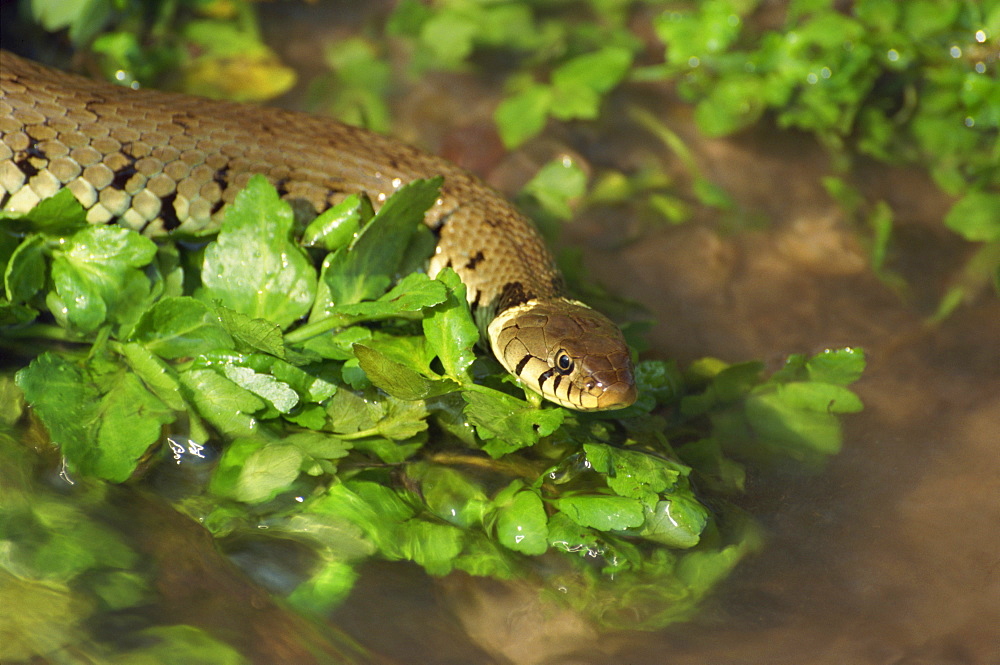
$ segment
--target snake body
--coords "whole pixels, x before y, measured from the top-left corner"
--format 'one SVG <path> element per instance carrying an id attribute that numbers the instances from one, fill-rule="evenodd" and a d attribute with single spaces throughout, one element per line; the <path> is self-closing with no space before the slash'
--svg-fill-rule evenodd
<path id="1" fill-rule="evenodd" d="M 432 275 L 450 265 L 467 287 L 468 301 L 484 322 L 493 353 L 507 370 L 545 398 L 577 410 L 600 410 L 627 407 L 636 397 L 630 353 L 618 328 L 602 314 L 566 296 L 562 278 L 547 247 L 532 224 L 505 199 L 474 176 L 447 161 L 381 135 L 309 114 L 147 90 L 133 90 L 68 74 L 0 50 L 0 206 L 23 213 L 66 186 L 83 205 L 92 224 L 116 222 L 151 236 L 168 234 L 199 235 L 217 228 L 227 207 L 253 174 L 264 174 L 297 210 L 319 213 L 353 193 L 366 193 L 377 206 L 398 188 L 415 179 L 444 176 L 440 198 L 424 219 L 438 240 L 428 271 Z"/>

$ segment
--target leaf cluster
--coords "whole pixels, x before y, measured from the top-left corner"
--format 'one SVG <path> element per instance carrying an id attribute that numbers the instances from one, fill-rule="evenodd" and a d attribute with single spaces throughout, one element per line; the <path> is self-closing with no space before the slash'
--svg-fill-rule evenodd
<path id="1" fill-rule="evenodd" d="M 535 576 L 552 589 L 546 570 L 575 590 L 565 598 L 609 624 L 653 628 L 685 617 L 742 557 L 760 546 L 754 525 L 732 503 L 742 490 L 745 473 L 740 461 L 768 453 L 815 462 L 840 449 L 839 415 L 862 408 L 846 386 L 861 375 L 864 353 L 846 348 L 809 358 L 794 355 L 785 368 L 766 379 L 759 364 L 730 365 L 704 360 L 683 374 L 671 363 L 644 360 L 637 365 L 640 401 L 622 412 L 585 414 L 538 402 L 476 348 L 480 336 L 467 304 L 465 287 L 450 269 L 431 279 L 421 270 L 434 245 L 422 217 L 438 196 L 439 180 L 417 181 L 401 189 L 375 213 L 366 198 L 353 196 L 310 223 L 300 225 L 266 179 L 256 176 L 231 206 L 217 234 L 197 242 L 153 241 L 121 227 L 90 226 L 68 191 L 44 202 L 28 214 L 3 216 L 0 246 L 2 344 L 27 364 L 16 371 L 15 403 L 23 397 L 61 455 L 70 476 L 113 483 L 146 483 L 171 465 L 190 464 L 209 472 L 173 501 L 222 540 L 252 533 L 302 542 L 317 560 L 288 598 L 303 610 L 326 611 L 344 599 L 356 577 L 355 564 L 369 557 L 414 561 L 436 576 L 456 570 L 505 578 Z"/>

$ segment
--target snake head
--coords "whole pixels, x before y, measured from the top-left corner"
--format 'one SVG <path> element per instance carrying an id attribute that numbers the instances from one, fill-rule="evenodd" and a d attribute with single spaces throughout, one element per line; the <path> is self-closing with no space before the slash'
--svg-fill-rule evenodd
<path id="1" fill-rule="evenodd" d="M 532 300 L 503 311 L 492 320 L 488 330 L 492 350 L 503 366 L 529 387 L 551 401 L 575 410 L 609 410 L 627 407 L 635 402 L 637 395 L 630 351 L 618 327 L 607 317 L 581 303 L 564 299 L 549 301 Z"/>

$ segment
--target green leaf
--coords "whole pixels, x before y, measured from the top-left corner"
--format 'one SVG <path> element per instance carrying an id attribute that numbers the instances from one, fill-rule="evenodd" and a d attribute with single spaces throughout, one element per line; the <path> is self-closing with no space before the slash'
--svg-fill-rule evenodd
<path id="1" fill-rule="evenodd" d="M 280 327 L 271 321 L 263 318 L 254 318 L 233 309 L 217 304 L 214 308 L 219 320 L 225 329 L 232 337 L 240 351 L 261 351 L 279 358 L 285 358 L 285 346 Z"/>
<path id="2" fill-rule="evenodd" d="M 834 414 L 809 408 L 804 409 L 775 393 L 750 396 L 746 403 L 746 415 L 757 436 L 766 446 L 778 449 L 796 459 L 806 459 L 811 453 L 832 454 L 839 452 L 842 440 L 840 423 Z"/>
<path id="3" fill-rule="evenodd" d="M 588 443 L 583 446 L 588 461 L 594 470 L 607 475 L 606 479 L 609 487 L 621 496 L 639 499 L 648 507 L 653 506 L 659 499 L 658 495 L 672 489 L 681 477 L 687 475 L 690 470 L 681 464 L 636 451 L 618 449 L 604 444 L 594 444 Z"/>
<path id="4" fill-rule="evenodd" d="M 67 461 L 82 472 L 114 482 L 123 482 L 132 475 L 142 457 L 161 437 L 163 425 L 172 422 L 175 418 L 170 409 L 144 387 L 135 375 L 123 370 L 117 374 L 113 384 L 100 400 L 97 411 L 96 438 L 97 455 L 95 459 L 88 453 L 79 460 L 79 464 L 66 452 Z"/>
<path id="5" fill-rule="evenodd" d="M 172 368 L 142 345 L 137 343 L 128 343 L 119 345 L 118 349 L 125 359 L 130 368 L 143 383 L 166 405 L 171 409 L 182 412 L 187 410 L 187 404 L 181 396 L 180 384 L 175 373 Z"/>
<path id="6" fill-rule="evenodd" d="M 795 408 L 823 413 L 852 413 L 861 411 L 864 407 L 856 394 L 842 386 L 812 381 L 813 382 L 792 382 L 780 385 L 775 388 L 775 396 L 786 404 Z"/>
<path id="7" fill-rule="evenodd" d="M 4 271 L 4 285 L 8 299 L 12 303 L 16 304 L 29 301 L 45 285 L 46 265 L 44 250 L 45 240 L 43 236 L 34 235 L 21 242 L 11 255 Z"/>
<path id="8" fill-rule="evenodd" d="M 423 273 L 411 273 L 405 277 L 391 290 L 374 301 L 367 301 L 330 307 L 327 311 L 328 315 L 349 317 L 365 320 L 373 320 L 416 313 L 423 309 L 437 305 L 445 301 L 448 293 L 442 284 L 429 278 Z"/>
<path id="9" fill-rule="evenodd" d="M 429 463 L 417 462 L 407 466 L 407 477 L 420 484 L 420 493 L 429 511 L 438 517 L 459 527 L 468 528 L 481 525 L 490 503 L 479 483 L 458 470 Z"/>
<path id="10" fill-rule="evenodd" d="M 49 308 L 61 324 L 85 333 L 91 332 L 107 321 L 124 323 L 137 316 L 144 308 L 144 301 L 150 290 L 149 279 L 138 269 L 150 263 L 156 254 L 156 247 L 151 240 L 127 229 L 116 227 L 88 227 L 69 236 L 52 255 L 51 275 L 55 289 L 49 292 L 47 300 Z"/>
<path id="11" fill-rule="evenodd" d="M 437 201 L 442 180 L 438 177 L 426 180 L 416 180 L 402 187 L 384 203 L 375 216 L 362 230 L 350 248 L 342 248 L 328 258 L 328 266 L 323 275 L 324 282 L 329 291 L 329 298 L 332 305 L 350 304 L 379 297 L 386 291 L 402 259 L 411 235 L 423 220 L 425 212 Z"/>
<path id="12" fill-rule="evenodd" d="M 40 314 L 34 308 L 23 305 L 14 305 L 4 302 L 0 302 L 0 327 L 13 326 L 20 326 L 28 323 L 34 320 Z"/>
<path id="13" fill-rule="evenodd" d="M 0 220 L 4 221 L 6 226 L 24 231 L 38 231 L 60 235 L 69 234 L 88 227 L 86 220 L 86 214 L 83 208 L 69 189 L 63 188 L 51 197 L 44 199 L 26 213 L 14 213 L 6 210 L 0 211 Z"/>
<path id="14" fill-rule="evenodd" d="M 698 544 L 701 535 L 709 521 L 710 514 L 707 508 L 692 497 L 681 494 L 682 495 L 668 497 L 652 506 L 646 508 L 644 525 L 635 533 L 644 538 L 674 548 L 691 548 Z"/>
<path id="15" fill-rule="evenodd" d="M 618 496 L 583 495 L 572 495 L 558 498 L 554 502 L 558 509 L 578 525 L 603 531 L 624 529 L 641 526 L 644 521 L 644 510 L 640 500 Z"/>
<path id="16" fill-rule="evenodd" d="M 131 339 L 141 343 L 149 350 L 164 358 L 171 359 L 189 357 L 219 349 L 232 347 L 233 340 L 221 323 L 215 311 L 205 303 L 189 297 L 168 297 L 159 301 L 143 314 L 132 333 Z"/>
<path id="17" fill-rule="evenodd" d="M 315 459 L 334 460 L 345 457 L 352 447 L 352 443 L 340 438 L 323 432 L 298 432 L 284 437 L 283 443 L 296 446 L 306 455 Z"/>
<path id="18" fill-rule="evenodd" d="M 33 360 L 29 365 L 16 374 L 16 383 L 23 392 L 26 400 L 48 429 L 53 442 L 62 448 L 63 453 L 80 461 L 97 454 L 88 444 L 92 439 L 90 428 L 97 415 L 97 403 L 100 397 L 99 391 L 81 367 L 51 352 L 46 352 Z"/>
<path id="19" fill-rule="evenodd" d="M 304 454 L 298 446 L 289 444 L 271 444 L 257 449 L 247 456 L 240 469 L 233 493 L 233 498 L 246 503 L 259 503 L 267 501 L 288 488 L 300 473 L 304 459 Z"/>
<path id="20" fill-rule="evenodd" d="M 563 512 L 557 512 L 548 520 L 548 540 L 551 547 L 563 552 L 578 553 L 582 556 L 597 556 L 602 549 L 598 534 L 590 529 L 581 526 L 571 519 Z"/>
<path id="21" fill-rule="evenodd" d="M 335 251 L 350 244 L 360 230 L 363 218 L 366 222 L 371 216 L 364 214 L 365 207 L 370 210 L 370 202 L 363 205 L 362 198 L 355 194 L 351 194 L 342 201 L 321 214 L 305 228 L 302 240 L 302 244 L 307 247 L 321 247 L 328 251 Z"/>
<path id="22" fill-rule="evenodd" d="M 390 359 L 383 353 L 369 346 L 356 344 L 352 347 L 361 367 L 372 383 L 395 397 L 405 400 L 419 400 L 452 392 L 461 388 L 457 383 L 449 379 L 431 379 L 412 368 Z"/>
<path id="23" fill-rule="evenodd" d="M 542 437 L 552 434 L 563 422 L 566 412 L 560 408 L 537 408 L 524 401 L 493 390 L 479 388 L 474 391 L 466 391 L 461 394 L 467 405 L 464 412 L 469 422 L 475 426 L 478 434 L 485 442 L 482 449 L 494 458 L 499 458 L 516 450 L 533 445 Z"/>
<path id="24" fill-rule="evenodd" d="M 552 101 L 553 91 L 547 86 L 539 84 L 533 84 L 502 100 L 493 115 L 504 145 L 507 149 L 516 148 L 542 131 L 545 125 Z"/>
<path id="25" fill-rule="evenodd" d="M 475 359 L 474 346 L 479 339 L 479 331 L 472 318 L 466 298 L 466 288 L 456 273 L 448 267 L 436 276 L 435 281 L 448 288 L 446 300 L 435 304 L 425 315 L 423 322 L 423 329 L 430 352 L 439 358 L 447 376 L 463 384 L 471 381 L 469 369 Z"/>
<path id="26" fill-rule="evenodd" d="M 572 217 L 575 204 L 586 192 L 587 177 L 580 165 L 574 160 L 565 157 L 547 162 L 524 187 L 522 193 L 533 197 L 544 211 L 556 218 L 566 220 Z"/>
<path id="27" fill-rule="evenodd" d="M 344 602 L 348 597 L 359 575 L 354 566 L 344 561 L 335 560 L 325 562 L 320 569 L 307 580 L 301 584 L 288 596 L 287 600 L 297 611 L 325 615 Z"/>
<path id="28" fill-rule="evenodd" d="M 69 466 L 80 473 L 116 482 L 127 480 L 135 470 L 141 457 L 160 437 L 163 425 L 174 420 L 174 415 L 162 402 L 145 388 L 135 375 L 109 363 L 107 370 L 101 370 L 101 388 L 94 380 L 88 367 L 83 367 L 46 352 L 17 374 L 17 383 L 61 450 Z"/>
<path id="29" fill-rule="evenodd" d="M 209 302 L 217 300 L 224 306 L 254 318 L 265 318 L 285 329 L 308 312 L 316 292 L 317 275 L 308 258 L 290 237 L 294 219 L 291 206 L 280 198 L 275 190 L 263 176 L 254 176 L 228 209 L 217 239 L 205 248 L 202 275 L 203 288 L 198 294 L 199 298 Z"/>
<path id="30" fill-rule="evenodd" d="M 508 548 L 529 555 L 542 555 L 548 548 L 547 516 L 541 500 L 537 493 L 531 490 L 521 490 L 515 494 L 510 502 L 502 506 L 498 506 L 497 535 L 499 542 Z"/>
<path id="31" fill-rule="evenodd" d="M 270 374 L 258 372 L 251 368 L 232 364 L 223 364 L 222 369 L 223 374 L 235 384 L 262 398 L 281 413 L 289 413 L 299 402 L 298 394 L 285 382 L 280 381 Z"/>
<path id="32" fill-rule="evenodd" d="M 966 239 L 972 241 L 991 242 L 1000 240 L 1000 193 L 993 193 L 981 191 L 974 191 L 967 194 L 952 206 L 945 218 L 945 225 Z"/>
<path id="33" fill-rule="evenodd" d="M 848 385 L 856 381 L 861 377 L 866 365 L 865 352 L 860 348 L 828 349 L 812 357 L 806 362 L 809 378 L 813 381 L 841 385 Z"/>
<path id="34" fill-rule="evenodd" d="M 632 54 L 628 49 L 610 45 L 598 51 L 577 56 L 556 68 L 552 74 L 552 85 L 557 88 L 565 88 L 582 87 L 601 94 L 608 92 L 623 80 L 632 62 Z"/>
<path id="35" fill-rule="evenodd" d="M 200 369 L 196 368 L 179 373 L 179 377 L 187 398 L 195 407 L 198 413 L 222 432 L 230 436 L 249 436 L 255 434 L 258 428 L 258 421 L 250 415 L 265 407 L 264 403 L 254 395 L 211 369 Z"/>
<path id="36" fill-rule="evenodd" d="M 424 568 L 429 574 L 441 576 L 451 572 L 454 561 L 462 550 L 464 531 L 450 524 L 443 524 L 417 519 L 408 521 L 399 533 L 399 549 L 401 557 L 413 561 Z"/>

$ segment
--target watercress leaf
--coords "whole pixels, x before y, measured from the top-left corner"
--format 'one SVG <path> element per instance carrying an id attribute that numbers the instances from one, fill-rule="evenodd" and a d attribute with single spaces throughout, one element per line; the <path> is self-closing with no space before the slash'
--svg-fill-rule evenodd
<path id="1" fill-rule="evenodd" d="M 512 150 L 542 131 L 552 104 L 553 93 L 549 86 L 538 84 L 532 84 L 509 96 L 500 102 L 494 114 L 494 119 L 505 147 Z"/>
<path id="2" fill-rule="evenodd" d="M 314 268 L 306 255 L 291 239 L 290 235 L 294 221 L 291 206 L 280 198 L 272 185 L 262 176 L 253 176 L 228 209 L 217 239 L 205 248 L 202 275 L 203 287 L 197 295 L 205 301 L 218 301 L 224 306 L 255 318 L 263 318 L 285 328 L 308 312 L 315 296 L 317 279 Z"/>
<path id="3" fill-rule="evenodd" d="M 576 552 L 583 556 L 593 556 L 599 553 L 601 549 L 598 534 L 590 529 L 579 525 L 563 512 L 557 512 L 548 519 L 548 542 L 551 547 L 566 552 Z"/>
<path id="4" fill-rule="evenodd" d="M 302 399 L 317 403 L 324 401 L 333 395 L 337 390 L 337 375 L 335 367 L 321 364 L 306 366 L 306 370 L 279 359 L 263 356 L 268 360 L 267 369 L 275 378 L 286 383 L 299 394 Z M 252 359 L 262 354 L 251 354 Z"/>
<path id="5" fill-rule="evenodd" d="M 464 535 L 463 530 L 450 524 L 442 524 L 419 519 L 414 519 L 406 522 L 397 533 L 399 556 L 419 564 L 431 575 L 444 575 L 452 571 L 452 563 L 462 550 Z"/>
<path id="6" fill-rule="evenodd" d="M 628 49 L 617 46 L 608 46 L 597 51 L 577 56 L 555 68 L 552 74 L 552 83 L 555 88 L 583 87 L 598 93 L 606 93 L 620 83 L 627 73 L 632 61 L 632 54 Z"/>
<path id="7" fill-rule="evenodd" d="M 839 452 L 842 441 L 840 422 L 833 413 L 799 406 L 797 397 L 789 400 L 779 393 L 755 394 L 747 398 L 745 409 L 750 426 L 765 447 L 779 450 L 795 459 L 805 460 L 816 453 L 828 455 Z"/>
<path id="8" fill-rule="evenodd" d="M 199 414 L 223 433 L 232 436 L 250 436 L 258 431 L 258 422 L 250 415 L 266 406 L 259 398 L 211 369 L 194 368 L 180 373 L 179 377 L 188 399 L 195 407 Z"/>
<path id="9" fill-rule="evenodd" d="M 58 250 L 53 250 L 51 274 L 54 286 L 47 299 L 51 311 L 61 324 L 84 333 L 92 332 L 105 321 L 124 323 L 134 319 L 144 308 L 144 300 L 150 290 L 149 280 L 139 269 L 152 261 L 156 253 L 156 247 L 151 240 L 133 231 L 118 227 L 94 227 L 83 229 L 66 238 Z"/>
<path id="10" fill-rule="evenodd" d="M 438 199 L 442 179 L 438 177 L 426 180 L 416 180 L 402 187 L 389 198 L 370 222 L 365 226 L 349 249 L 344 247 L 328 258 L 328 267 L 323 274 L 324 282 L 329 291 L 330 302 L 334 305 L 343 305 L 376 298 L 385 292 L 401 261 L 410 238 L 427 211 Z"/>
<path id="11" fill-rule="evenodd" d="M 251 351 L 261 351 L 279 358 L 286 358 L 285 346 L 280 327 L 268 319 L 260 318 L 253 318 L 243 313 L 217 303 L 214 308 L 222 325 L 235 341 L 237 350 L 246 352 Z"/>
<path id="12" fill-rule="evenodd" d="M 393 440 L 375 436 L 370 436 L 354 441 L 355 450 L 372 455 L 380 460 L 383 464 L 396 465 L 401 464 L 410 459 L 423 447 L 424 441 L 411 439 L 406 442 Z"/>
<path id="13" fill-rule="evenodd" d="M 737 564 L 749 553 L 760 549 L 762 540 L 758 528 L 750 523 L 740 528 L 733 529 L 736 543 L 716 549 L 699 549 L 684 554 L 676 564 L 676 578 L 687 587 L 689 592 L 697 599 L 716 586 L 718 582 L 727 576 Z"/>
<path id="14" fill-rule="evenodd" d="M 283 437 L 283 443 L 296 446 L 306 455 L 310 457 L 327 460 L 335 460 L 346 456 L 352 447 L 352 443 L 338 437 L 322 432 L 299 432 Z"/>
<path id="15" fill-rule="evenodd" d="M 463 571 L 475 576 L 485 576 L 501 579 L 512 579 L 522 572 L 520 557 L 514 553 L 476 531 L 466 531 L 465 540 L 462 551 L 452 562 L 453 569 Z"/>
<path id="16" fill-rule="evenodd" d="M 330 307 L 327 315 L 339 315 L 369 319 L 386 318 L 403 314 L 418 312 L 423 309 L 444 302 L 447 297 L 447 290 L 442 284 L 429 278 L 424 273 L 411 273 L 405 277 L 387 293 L 375 300 Z"/>
<path id="17" fill-rule="evenodd" d="M 420 494 L 430 512 L 438 517 L 459 527 L 466 528 L 481 524 L 490 504 L 481 485 L 458 470 L 440 465 L 423 462 L 416 462 L 407 466 L 407 477 L 420 485 Z"/>
<path id="18" fill-rule="evenodd" d="M 334 432 L 344 434 L 353 434 L 360 431 L 369 430 L 375 428 L 376 420 L 366 406 L 366 399 L 348 390 L 337 390 L 327 406 L 327 412 L 333 427 Z"/>
<path id="19" fill-rule="evenodd" d="M 847 385 L 856 381 L 860 378 L 866 364 L 865 354 L 862 348 L 842 348 L 840 349 L 828 349 L 808 359 L 805 364 L 809 378 L 813 381 L 841 385 Z"/>
<path id="20" fill-rule="evenodd" d="M 157 397 L 171 409 L 182 412 L 187 410 L 187 405 L 181 395 L 180 384 L 173 369 L 144 346 L 137 343 L 127 343 L 119 345 L 118 349 L 125 359 L 130 368 Z"/>
<path id="21" fill-rule="evenodd" d="M 45 237 L 40 235 L 33 235 L 22 241 L 12 253 L 4 271 L 4 286 L 8 300 L 12 303 L 17 304 L 27 302 L 44 286 L 47 266 L 44 253 Z"/>
<path id="22" fill-rule="evenodd" d="M 812 381 L 813 382 L 794 382 L 777 386 L 776 392 L 785 402 L 803 409 L 809 409 L 820 412 L 839 413 L 855 413 L 863 410 L 863 404 L 855 393 L 842 386 Z"/>
<path id="23" fill-rule="evenodd" d="M 355 343 L 364 343 L 372 339 L 374 333 L 370 328 L 358 325 L 346 327 L 338 331 L 313 337 L 301 343 L 295 344 L 293 348 L 310 353 L 314 353 L 325 359 L 342 361 L 355 359 L 352 348 Z"/>
<path id="24" fill-rule="evenodd" d="M 645 519 L 643 507 L 639 500 L 625 497 L 601 495 L 581 495 L 561 496 L 553 501 L 556 507 L 578 525 L 603 531 L 618 530 L 641 526 Z"/>
<path id="25" fill-rule="evenodd" d="M 542 501 L 536 492 L 531 490 L 521 490 L 515 494 L 508 504 L 498 507 L 497 536 L 499 542 L 510 549 L 529 555 L 542 555 L 548 548 L 548 540 L 547 517 Z"/>
<path id="26" fill-rule="evenodd" d="M 568 120 L 577 119 L 592 120 L 598 117 L 600 108 L 601 98 L 597 92 L 590 88 L 578 83 L 568 83 L 558 86 L 552 86 L 551 91 L 552 97 L 549 111 L 552 117 L 561 120 Z"/>
<path id="27" fill-rule="evenodd" d="M 96 444 L 98 451 L 96 458 L 88 455 L 78 467 L 80 471 L 114 482 L 123 482 L 132 475 L 147 450 L 157 442 L 162 433 L 162 426 L 173 421 L 175 417 L 172 411 L 160 400 L 143 386 L 134 373 L 127 371 L 116 372 L 114 383 L 101 398 L 97 409 Z M 67 454 L 67 462 L 74 463 Z"/>
<path id="28" fill-rule="evenodd" d="M 545 164 L 522 189 L 522 194 L 532 197 L 543 211 L 557 219 L 566 220 L 572 217 L 575 204 L 586 193 L 587 176 L 577 161 L 565 157 L 561 159 L 555 159 Z"/>
<path id="29" fill-rule="evenodd" d="M 351 563 L 334 559 L 323 563 L 321 567 L 308 579 L 300 584 L 287 598 L 288 603 L 298 611 L 324 616 L 345 601 L 359 576 L 358 572 Z"/>
<path id="30" fill-rule="evenodd" d="M 384 401 L 387 407 L 384 416 L 376 425 L 376 430 L 378 434 L 392 440 L 400 441 L 409 439 L 426 430 L 428 426 L 426 420 L 428 413 L 425 403 L 421 400 L 406 401 L 390 397 Z"/>
<path id="31" fill-rule="evenodd" d="M 209 487 L 210 491 L 217 495 L 233 498 L 236 493 L 236 487 L 243 469 L 250 456 L 266 446 L 267 442 L 259 438 L 253 437 L 236 437 L 225 448 L 213 473 Z"/>
<path id="32" fill-rule="evenodd" d="M 0 302 L 0 327 L 24 325 L 34 320 L 38 316 L 39 312 L 33 308 L 25 305 L 15 305 L 5 302 Z"/>
<path id="33" fill-rule="evenodd" d="M 309 508 L 310 512 L 335 515 L 357 525 L 374 544 L 384 551 L 394 546 L 394 530 L 403 522 L 415 514 L 412 508 L 391 489 L 377 483 L 368 481 L 351 481 L 332 485 L 323 496 L 310 504 Z"/>
<path id="34" fill-rule="evenodd" d="M 425 315 L 422 326 L 430 352 L 440 359 L 447 376 L 463 384 L 471 381 L 469 369 L 475 359 L 474 346 L 479 338 L 479 331 L 472 318 L 466 298 L 466 288 L 456 273 L 447 267 L 436 276 L 435 281 L 447 288 L 447 299 L 435 304 Z"/>
<path id="35" fill-rule="evenodd" d="M 743 466 L 725 456 L 718 440 L 714 438 L 704 438 L 678 447 L 676 451 L 681 460 L 696 470 L 700 480 L 699 486 L 712 491 L 725 494 L 743 492 L 745 488 L 746 472 Z"/>
<path id="36" fill-rule="evenodd" d="M 654 396 L 658 404 L 670 404 L 679 399 L 684 388 L 684 381 L 675 361 L 644 360 L 636 364 L 635 371 L 635 378 L 640 394 L 650 394 Z"/>
<path id="37" fill-rule="evenodd" d="M 666 497 L 651 507 L 645 507 L 645 523 L 635 533 L 641 537 L 670 547 L 688 549 L 698 544 L 701 534 L 708 522 L 710 515 L 706 507 L 690 496 L 683 493 Z"/>
<path id="38" fill-rule="evenodd" d="M 280 381 L 270 374 L 256 372 L 253 368 L 232 364 L 223 364 L 222 369 L 223 374 L 235 384 L 262 398 L 281 413 L 289 413 L 299 402 L 299 396 L 287 383 Z"/>
<path id="39" fill-rule="evenodd" d="M 25 213 L 18 213 L 5 210 L 0 211 L 0 220 L 4 220 L 4 226 L 23 232 L 36 231 L 59 235 L 66 235 L 88 226 L 83 208 L 69 189 L 65 187 L 52 196 L 44 199 Z"/>
<path id="40" fill-rule="evenodd" d="M 360 229 L 363 217 L 362 198 L 355 194 L 351 194 L 342 201 L 319 215 L 316 219 L 307 226 L 302 236 L 302 244 L 307 247 L 320 247 L 331 252 L 348 245 L 354 238 Z"/>
<path id="41" fill-rule="evenodd" d="M 141 316 L 131 335 L 133 340 L 141 343 L 149 350 L 164 358 L 173 359 L 192 356 L 222 348 L 232 348 L 233 340 L 221 323 L 217 314 L 209 305 L 190 297 L 167 297 L 157 302 Z"/>
<path id="42" fill-rule="evenodd" d="M 619 449 L 605 444 L 588 443 L 583 446 L 587 459 L 594 470 L 606 474 L 607 485 L 619 495 L 639 499 L 649 508 L 658 501 L 658 494 L 668 491 L 675 487 L 680 477 L 691 470 L 678 463 L 637 451 Z"/>
<path id="43" fill-rule="evenodd" d="M 483 450 L 495 458 L 534 444 L 542 437 L 550 435 L 562 424 L 566 411 L 560 408 L 536 408 L 526 402 L 497 391 L 478 387 L 475 391 L 463 391 L 462 396 L 466 403 L 465 414 L 469 422 L 475 426 L 477 433 L 484 441 Z"/>
<path id="44" fill-rule="evenodd" d="M 135 375 L 104 359 L 92 359 L 90 365 L 81 366 L 46 352 L 17 374 L 17 383 L 48 429 L 54 442 L 59 446 L 69 466 L 81 473 L 120 483 L 131 476 L 143 454 L 160 438 L 162 425 L 173 421 L 174 415 L 161 401 L 146 389 Z M 95 369 L 100 375 L 97 382 L 92 375 Z"/>
<path id="45" fill-rule="evenodd" d="M 97 415 L 97 405 L 100 395 L 98 389 L 79 365 L 51 352 L 46 352 L 36 358 L 25 368 L 16 373 L 15 382 L 47 429 L 53 442 L 59 445 L 64 455 L 78 463 L 86 461 L 98 453 L 89 445 L 92 439 L 90 428 Z"/>
<path id="46" fill-rule="evenodd" d="M 304 453 L 298 446 L 287 443 L 277 443 L 264 446 L 252 452 L 243 463 L 234 487 L 233 498 L 246 503 L 261 503 L 269 500 L 288 488 L 300 473 L 304 459 Z"/>
<path id="47" fill-rule="evenodd" d="M 360 365 L 373 384 L 395 397 L 405 400 L 418 400 L 455 391 L 461 386 L 450 379 L 429 379 L 410 367 L 391 359 L 380 351 L 362 344 L 356 344 L 352 347 Z"/>

